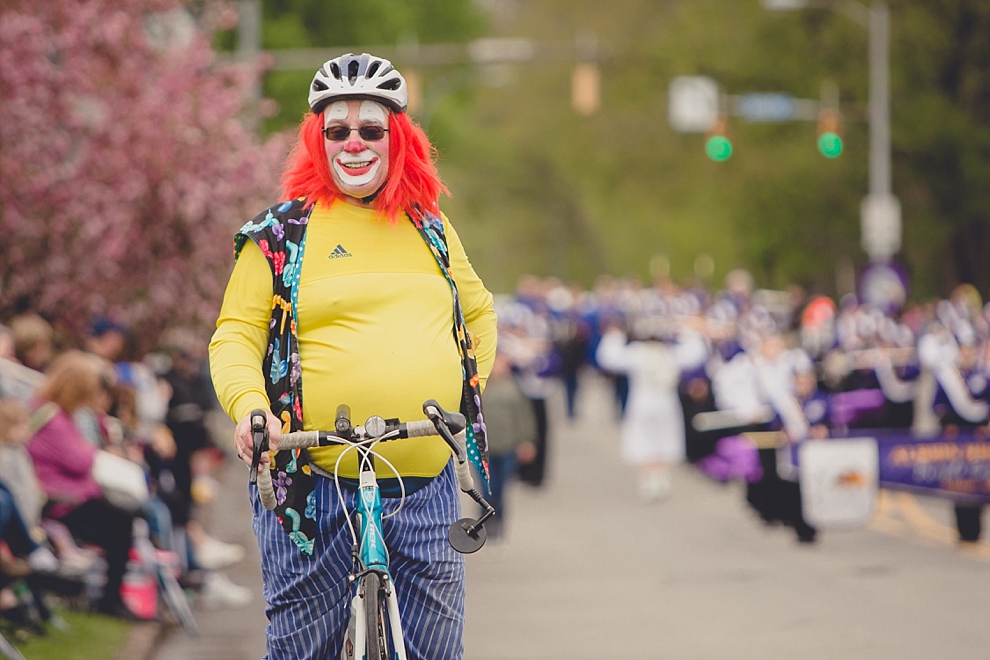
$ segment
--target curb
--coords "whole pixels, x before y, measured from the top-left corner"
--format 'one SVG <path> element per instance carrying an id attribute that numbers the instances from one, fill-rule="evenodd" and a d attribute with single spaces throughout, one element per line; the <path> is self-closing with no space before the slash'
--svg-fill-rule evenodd
<path id="1" fill-rule="evenodd" d="M 141 622 L 133 625 L 123 645 L 116 655 L 114 660 L 144 660 L 151 656 L 151 651 L 158 640 L 162 631 L 162 626 L 156 622 Z"/>

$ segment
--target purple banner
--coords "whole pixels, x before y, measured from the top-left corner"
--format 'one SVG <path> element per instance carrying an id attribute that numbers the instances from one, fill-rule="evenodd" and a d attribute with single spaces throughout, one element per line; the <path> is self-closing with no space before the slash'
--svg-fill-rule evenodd
<path id="1" fill-rule="evenodd" d="M 972 429 L 964 429 L 952 437 L 942 436 L 924 439 L 913 437 L 907 430 L 865 429 L 854 435 L 877 438 L 879 446 L 879 478 L 881 487 L 911 490 L 921 493 L 968 503 L 990 502 L 990 436 L 974 434 Z"/>

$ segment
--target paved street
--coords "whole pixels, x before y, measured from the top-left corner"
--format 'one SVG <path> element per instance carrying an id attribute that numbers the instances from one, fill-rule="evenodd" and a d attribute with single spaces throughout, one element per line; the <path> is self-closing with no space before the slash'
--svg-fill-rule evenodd
<path id="1" fill-rule="evenodd" d="M 469 660 L 731 659 L 883 659 L 981 658 L 990 656 L 990 632 L 984 620 L 990 605 L 990 546 L 960 553 L 954 546 L 949 504 L 893 494 L 885 498 L 870 529 L 822 533 L 816 546 L 798 546 L 790 529 L 762 527 L 743 503 L 742 486 L 715 484 L 686 467 L 677 472 L 673 498 L 657 506 L 638 502 L 630 470 L 619 463 L 614 409 L 604 384 L 593 379 L 585 381 L 577 423 L 560 420 L 559 401 L 553 401 L 553 467 L 548 487 L 540 491 L 518 487 L 512 494 L 507 543 L 487 547 L 468 559 L 468 616 L 465 657 Z M 228 573 L 237 583 L 251 583 L 258 593 L 258 604 L 241 610 L 199 613 L 205 636 L 195 642 L 174 631 L 161 647 L 156 660 L 241 660 L 262 656 L 264 620 L 255 555 Z M 241 468 L 227 472 L 227 497 L 217 503 L 212 519 L 217 536 L 253 547 Z"/>

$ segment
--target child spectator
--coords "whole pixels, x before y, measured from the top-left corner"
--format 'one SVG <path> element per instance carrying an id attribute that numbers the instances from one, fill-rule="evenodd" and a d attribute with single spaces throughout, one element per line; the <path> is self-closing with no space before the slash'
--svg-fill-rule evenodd
<path id="1" fill-rule="evenodd" d="M 16 360 L 26 367 L 40 372 L 44 372 L 53 355 L 53 344 L 54 332 L 51 325 L 40 316 L 34 313 L 26 313 L 12 319 L 9 326 L 13 336 L 14 350 Z"/>
<path id="2" fill-rule="evenodd" d="M 28 409 L 17 400 L 0 400 L 0 537 L 8 546 L 15 558 L 25 558 L 24 570 L 55 571 L 59 566 L 57 559 L 48 548 L 44 546 L 45 536 L 39 525 L 43 498 L 34 475 L 33 467 L 24 447 L 29 436 Z M 13 561 L 0 559 L 0 570 L 10 576 Z"/>
<path id="3" fill-rule="evenodd" d="M 26 442 L 30 439 L 29 412 L 26 406 L 19 401 L 7 399 L 0 401 L 0 481 L 12 494 L 23 519 L 29 530 L 34 530 L 40 527 L 41 512 L 45 497 L 37 481 L 31 459 L 25 447 Z M 31 534 L 37 538 L 38 532 Z"/>

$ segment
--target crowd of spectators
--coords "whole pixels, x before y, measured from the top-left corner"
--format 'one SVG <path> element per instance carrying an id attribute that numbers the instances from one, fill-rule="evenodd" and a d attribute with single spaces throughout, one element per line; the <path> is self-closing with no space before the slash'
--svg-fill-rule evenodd
<path id="1" fill-rule="evenodd" d="M 756 289 L 746 270 L 729 272 L 723 289 L 714 293 L 702 287 L 679 287 L 667 279 L 646 287 L 635 280 L 600 277 L 590 292 L 552 278 L 523 277 L 514 295 L 497 297 L 500 352 L 507 356 L 524 390 L 541 408 L 546 384 L 555 379 L 563 383 L 567 416 L 575 417 L 582 370 L 596 370 L 612 381 L 621 418 L 621 457 L 636 467 L 639 492 L 646 501 L 663 500 L 672 490 L 670 465 L 687 459 L 718 479 L 741 477 L 747 481 L 747 500 L 766 524 L 783 523 L 795 529 L 800 542 L 814 542 L 817 531 L 803 519 L 796 474 L 778 468 L 777 447 L 806 440 L 848 436 L 863 428 L 899 429 L 915 437 L 956 436 L 962 431 L 986 436 L 990 401 L 990 308 L 972 285 L 959 285 L 950 297 L 917 304 L 868 304 L 849 293 L 837 301 L 823 295 L 810 295 L 795 286 L 783 291 Z M 980 535 L 980 506 L 955 504 L 960 541 L 976 541 Z M 763 441 L 742 452 L 736 442 L 742 436 Z"/>
<path id="2" fill-rule="evenodd" d="M 15 621 L 23 619 L 26 604 L 17 592 L 31 593 L 30 604 L 43 621 L 50 619 L 45 592 L 54 585 L 86 584 L 87 604 L 102 613 L 125 618 L 141 617 L 128 597 L 127 572 L 135 569 L 135 548 L 150 537 L 157 561 L 166 559 L 176 565 L 187 593 L 208 607 L 238 607 L 251 601 L 251 591 L 230 581 L 219 571 L 240 561 L 246 553 L 241 546 L 216 539 L 204 530 L 198 510 L 213 496 L 215 482 L 211 475 L 225 462 L 226 450 L 210 430 L 217 405 L 205 364 L 206 340 L 193 332 L 177 330 L 164 335 L 161 350 L 139 356 L 133 348 L 137 343 L 125 325 L 109 317 L 95 318 L 82 342 L 68 342 L 40 315 L 26 310 L 0 325 L 0 615 Z"/>

